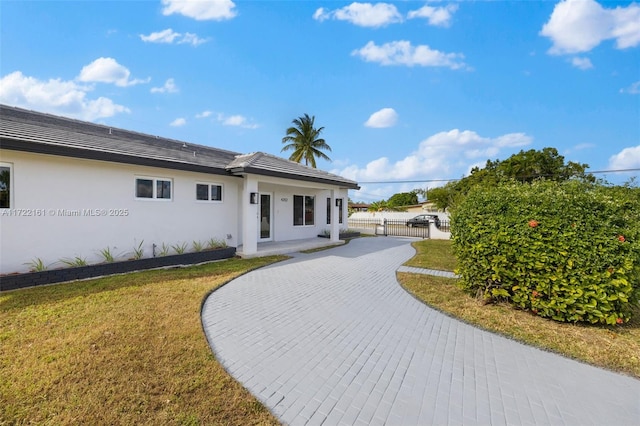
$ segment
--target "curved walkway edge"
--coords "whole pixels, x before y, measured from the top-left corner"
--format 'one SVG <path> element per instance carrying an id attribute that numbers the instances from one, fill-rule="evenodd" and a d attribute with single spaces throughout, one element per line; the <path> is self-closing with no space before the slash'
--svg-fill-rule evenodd
<path id="1" fill-rule="evenodd" d="M 498 336 L 453 319 L 417 301 L 397 284 L 395 273 L 406 269 L 400 266 L 415 254 L 408 238 L 378 237 L 352 240 L 348 245 L 312 254 L 297 254 L 294 258 L 245 274 L 213 292 L 203 304 L 202 321 L 209 344 L 222 365 L 286 425 L 403 425 L 466 424 L 637 425 L 640 418 L 640 380 L 593 367 Z"/>

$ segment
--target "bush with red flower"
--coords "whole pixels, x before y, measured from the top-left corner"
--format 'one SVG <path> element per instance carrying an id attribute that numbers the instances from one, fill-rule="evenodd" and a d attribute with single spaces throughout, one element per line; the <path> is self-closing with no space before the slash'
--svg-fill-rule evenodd
<path id="1" fill-rule="evenodd" d="M 477 187 L 452 211 L 452 238 L 459 265 L 460 285 L 472 295 L 481 295 L 487 301 L 506 301 L 518 308 L 532 311 L 538 315 L 560 321 L 611 324 L 622 324 L 630 319 L 633 305 L 637 306 L 640 299 L 640 188 L 602 185 L 571 181 L 564 182 L 538 181 L 531 184 L 509 183 L 491 187 Z"/>

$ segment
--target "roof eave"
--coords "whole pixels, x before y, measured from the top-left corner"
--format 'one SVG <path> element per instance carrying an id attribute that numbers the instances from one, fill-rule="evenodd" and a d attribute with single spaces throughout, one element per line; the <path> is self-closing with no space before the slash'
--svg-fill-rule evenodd
<path id="1" fill-rule="evenodd" d="M 348 189 L 360 190 L 360 186 L 356 183 L 352 183 L 344 181 L 340 181 L 329 179 L 325 179 L 317 177 L 305 176 L 274 171 L 251 167 L 239 167 L 237 168 L 228 169 L 233 175 L 242 174 L 253 174 L 295 180 L 299 180 L 307 182 L 321 183 Z"/>

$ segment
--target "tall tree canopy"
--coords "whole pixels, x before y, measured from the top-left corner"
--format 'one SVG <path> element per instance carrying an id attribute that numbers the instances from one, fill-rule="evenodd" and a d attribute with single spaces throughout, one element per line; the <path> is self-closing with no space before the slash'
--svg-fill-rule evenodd
<path id="1" fill-rule="evenodd" d="M 382 200 L 370 203 L 368 210 L 373 212 L 382 211 L 407 211 L 407 206 L 419 204 L 418 203 L 417 191 L 410 191 L 412 192 L 397 193 L 393 195 L 387 200 Z"/>
<path id="2" fill-rule="evenodd" d="M 325 140 L 319 137 L 324 127 L 316 129 L 314 126 L 315 116 L 310 117 L 306 112 L 303 116 L 296 118 L 291 122 L 295 125 L 286 129 L 286 136 L 282 138 L 282 143 L 287 144 L 282 148 L 281 152 L 288 151 L 294 151 L 288 159 L 300 163 L 304 160 L 306 165 L 316 168 L 316 158 L 321 158 L 331 162 L 331 160 L 322 150 L 331 151 L 331 147 L 327 144 Z"/>
<path id="3" fill-rule="evenodd" d="M 416 191 L 410 191 L 412 192 L 397 193 L 393 195 L 388 199 L 387 203 L 392 206 L 397 206 L 397 207 L 414 205 L 418 204 L 418 197 Z"/>
<path id="4" fill-rule="evenodd" d="M 478 185 L 489 186 L 494 186 L 501 182 L 509 180 L 515 180 L 525 183 L 530 183 L 536 180 L 542 180 L 565 181 L 571 179 L 576 179 L 591 182 L 595 182 L 594 176 L 585 172 L 589 165 L 572 162 L 565 163 L 564 157 L 554 148 L 547 147 L 539 151 L 535 150 L 521 151 L 502 161 L 496 160 L 488 160 L 484 168 L 475 167 L 471 171 L 470 175 L 457 181 L 451 182 L 442 187 L 432 189 L 427 192 L 427 198 L 435 203 L 438 208 L 444 209 L 450 207 L 467 194 L 471 188 Z"/>

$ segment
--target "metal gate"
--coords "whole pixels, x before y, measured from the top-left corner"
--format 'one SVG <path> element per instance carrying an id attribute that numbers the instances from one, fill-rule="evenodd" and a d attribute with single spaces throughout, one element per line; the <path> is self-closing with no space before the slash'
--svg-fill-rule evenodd
<path id="1" fill-rule="evenodd" d="M 381 221 L 378 219 L 349 219 L 348 223 L 349 228 L 360 229 L 372 229 L 376 235 L 393 236 L 402 236 L 424 238 L 430 238 L 429 227 L 427 226 L 407 226 L 406 220 L 392 219 L 385 219 Z"/>

